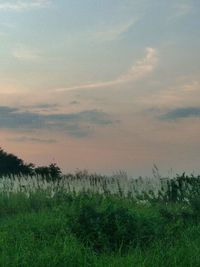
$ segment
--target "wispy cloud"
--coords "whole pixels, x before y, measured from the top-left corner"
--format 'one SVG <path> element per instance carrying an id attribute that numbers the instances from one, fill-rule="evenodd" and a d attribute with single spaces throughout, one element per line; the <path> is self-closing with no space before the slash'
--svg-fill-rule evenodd
<path id="1" fill-rule="evenodd" d="M 174 8 L 175 14 L 174 12 L 173 18 L 177 18 L 188 15 L 189 14 L 190 14 L 193 9 L 193 5 L 192 5 L 191 1 L 185 0 L 186 1 L 180 0 L 182 1 L 175 2 L 174 4 Z"/>
<path id="2" fill-rule="evenodd" d="M 50 144 L 58 142 L 54 139 L 44 139 L 32 137 L 20 136 L 22 137 L 9 138 L 7 139 L 8 141 L 24 143 L 24 142 L 31 143 L 35 143 Z"/>
<path id="3" fill-rule="evenodd" d="M 21 108 L 21 110 L 29 110 L 29 111 L 38 113 L 39 112 L 51 113 L 59 110 L 59 105 L 55 103 L 49 104 L 51 103 L 44 103 L 46 102 L 38 104 L 32 105 L 24 105 L 20 106 Z"/>
<path id="4" fill-rule="evenodd" d="M 200 87 L 200 82 L 196 80 L 195 80 L 191 81 L 192 82 L 186 84 L 182 86 L 182 91 L 187 93 L 188 91 L 189 93 L 192 92 L 199 91 Z"/>
<path id="5" fill-rule="evenodd" d="M 186 107 L 182 108 L 177 108 L 172 110 L 161 116 L 160 115 L 160 119 L 165 120 L 175 120 L 187 118 L 194 117 L 200 117 L 200 107 Z"/>
<path id="6" fill-rule="evenodd" d="M 121 38 L 123 34 L 128 32 L 136 23 L 138 20 L 138 18 L 136 18 L 124 22 L 124 21 L 120 23 L 116 23 L 112 25 L 105 25 L 103 28 L 102 26 L 100 27 L 104 29 L 102 30 L 98 30 L 93 34 L 92 35 L 94 40 L 101 42 L 113 41 Z"/>
<path id="7" fill-rule="evenodd" d="M 57 89 L 56 91 L 64 91 L 80 89 L 87 89 L 98 88 L 111 87 L 117 85 L 118 85 L 129 82 L 133 82 L 139 79 L 141 79 L 152 72 L 155 68 L 157 64 L 158 60 L 157 50 L 153 48 L 149 47 L 147 48 L 146 49 L 146 55 L 143 59 L 138 61 L 132 66 L 128 72 L 120 76 L 114 80 L 103 82 L 92 83 L 79 85 L 70 87 Z"/>
<path id="8" fill-rule="evenodd" d="M 51 1 L 47 0 L 1 0 L 0 5 L 0 12 L 1 10 L 6 11 L 23 11 L 37 8 L 41 8 L 46 7 L 49 3 Z"/>
<path id="9" fill-rule="evenodd" d="M 41 130 L 39 129 L 51 130 L 62 131 L 66 132 L 71 135 L 78 138 L 87 136 L 92 132 L 91 126 L 104 126 L 112 124 L 113 122 L 109 115 L 101 111 L 95 110 L 86 110 L 81 112 L 73 113 L 61 113 L 49 114 L 47 115 L 34 112 L 24 112 L 17 108 L 12 108 L 4 106 L 0 106 L 0 128 L 8 129 L 13 130 L 32 130 L 36 129 Z"/>
<path id="10" fill-rule="evenodd" d="M 39 52 L 32 49 L 30 49 L 22 45 L 18 45 L 12 52 L 14 58 L 21 61 L 34 61 L 38 60 L 41 56 Z"/>
<path id="11" fill-rule="evenodd" d="M 108 43 L 122 39 L 125 35 L 127 33 L 134 28 L 134 27 L 140 19 L 140 18 L 135 16 L 135 18 L 123 19 L 122 19 L 118 21 L 114 20 L 109 21 L 106 23 L 101 23 L 90 28 L 92 28 L 93 29 L 88 29 L 84 31 L 70 32 L 67 33 L 67 44 L 80 42 L 80 40 L 83 42 L 91 43 L 95 43 L 96 45 L 100 45 L 106 43 Z"/>
<path id="12" fill-rule="evenodd" d="M 78 101 L 74 100 L 69 103 L 71 105 L 79 105 L 81 103 Z"/>

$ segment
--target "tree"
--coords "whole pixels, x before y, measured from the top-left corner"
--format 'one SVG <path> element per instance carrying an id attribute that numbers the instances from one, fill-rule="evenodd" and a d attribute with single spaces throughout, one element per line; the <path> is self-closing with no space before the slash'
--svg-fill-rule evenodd
<path id="1" fill-rule="evenodd" d="M 50 175 L 49 171 L 49 167 L 45 166 L 39 166 L 41 167 L 36 167 L 35 169 L 35 173 L 37 176 L 41 176 L 43 178 L 48 178 Z"/>
<path id="2" fill-rule="evenodd" d="M 1 148 L 0 149 L 0 174 L 1 176 L 14 175 L 18 175 L 22 173 L 25 165 L 23 161 L 16 156 L 12 154 L 10 154 L 6 152 Z"/>
<path id="3" fill-rule="evenodd" d="M 47 180 L 55 181 L 61 178 L 61 174 L 62 174 L 61 170 L 57 165 L 56 163 L 52 163 L 48 166 L 45 166 L 35 167 L 35 165 L 31 163 L 27 164 L 21 159 L 14 155 L 6 152 L 1 148 L 0 149 L 0 177 L 5 176 L 18 175 L 22 175 L 31 176 L 36 175 L 46 179 Z"/>
<path id="4" fill-rule="evenodd" d="M 41 176 L 41 177 L 46 179 L 49 180 L 54 181 L 61 178 L 61 174 L 62 174 L 61 170 L 57 165 L 56 163 L 52 163 L 48 166 L 42 166 L 35 168 L 35 174 Z"/>
<path id="5" fill-rule="evenodd" d="M 52 163 L 49 165 L 49 169 L 50 175 L 52 179 L 52 180 L 56 180 L 60 178 L 61 178 L 62 171 L 61 170 L 57 165 L 56 163 Z"/>

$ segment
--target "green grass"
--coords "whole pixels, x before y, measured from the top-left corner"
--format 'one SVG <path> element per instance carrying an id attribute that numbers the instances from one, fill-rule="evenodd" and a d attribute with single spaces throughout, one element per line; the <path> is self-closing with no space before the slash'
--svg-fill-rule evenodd
<path id="1" fill-rule="evenodd" d="M 130 267 L 134 266 L 151 267 L 200 266 L 200 216 L 198 208 L 198 201 L 193 201 L 192 205 L 183 203 L 169 203 L 159 202 L 143 204 L 131 199 L 111 195 L 105 196 L 93 193 L 67 194 L 61 192 L 50 198 L 47 192 L 38 192 L 31 194 L 29 198 L 24 193 L 14 193 L 8 196 L 4 194 L 0 194 L 0 266 L 9 267 L 48 267 L 64 266 L 79 267 L 83 266 L 100 267 Z"/>

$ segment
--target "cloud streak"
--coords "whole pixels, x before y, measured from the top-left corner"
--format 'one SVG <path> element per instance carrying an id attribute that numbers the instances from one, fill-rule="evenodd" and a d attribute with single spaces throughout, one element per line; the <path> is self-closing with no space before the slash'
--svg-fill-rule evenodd
<path id="1" fill-rule="evenodd" d="M 115 25 L 110 25 L 112 26 L 106 25 L 105 24 L 104 30 L 97 30 L 93 35 L 93 39 L 99 42 L 116 41 L 114 40 L 120 39 L 122 35 L 126 33 L 137 23 L 138 19 L 139 18 L 137 18 Z"/>
<path id="2" fill-rule="evenodd" d="M 51 1 L 47 0 L 28 0 L 30 1 L 24 0 L 2 0 L 0 4 L 0 11 L 14 11 L 19 12 L 28 10 L 38 8 L 42 8 L 46 7 L 49 3 Z"/>
<path id="3" fill-rule="evenodd" d="M 193 10 L 193 6 L 192 6 L 191 2 L 187 1 L 183 2 L 183 1 L 175 5 L 175 17 L 181 17 L 187 15 Z"/>
<path id="4" fill-rule="evenodd" d="M 160 115 L 160 119 L 165 120 L 175 120 L 187 118 L 194 117 L 200 117 L 200 108 L 198 107 L 186 107 L 184 108 L 180 108 L 174 109 L 161 116 Z"/>
<path id="5" fill-rule="evenodd" d="M 37 51 L 35 51 L 31 49 L 29 49 L 21 45 L 18 46 L 14 49 L 12 53 L 14 58 L 21 61 L 35 61 L 39 59 L 40 59 L 40 53 Z"/>
<path id="6" fill-rule="evenodd" d="M 146 57 L 141 60 L 137 61 L 135 65 L 132 66 L 128 72 L 120 76 L 114 80 L 103 82 L 92 83 L 79 85 L 65 88 L 57 89 L 58 92 L 74 90 L 79 89 L 87 89 L 100 88 L 111 87 L 117 85 L 123 84 L 129 82 L 133 82 L 138 80 L 141 79 L 149 74 L 154 70 L 156 66 L 158 61 L 157 50 L 153 48 L 149 47 L 147 48 L 146 49 Z"/>
<path id="7" fill-rule="evenodd" d="M 25 142 L 30 143 L 35 143 L 50 144 L 58 142 L 54 139 L 44 139 L 32 137 L 20 136 L 22 137 L 10 138 L 6 139 L 9 141 L 23 143 Z"/>
<path id="8" fill-rule="evenodd" d="M 0 109 L 0 128 L 4 129 L 19 130 L 40 130 L 40 129 L 61 131 L 65 132 L 75 137 L 81 138 L 89 135 L 92 131 L 92 127 L 99 126 L 104 126 L 112 124 L 113 122 L 108 114 L 97 110 L 87 110 L 80 112 L 75 113 L 49 114 L 47 115 L 34 112 L 22 112 L 20 109 L 1 106 Z"/>

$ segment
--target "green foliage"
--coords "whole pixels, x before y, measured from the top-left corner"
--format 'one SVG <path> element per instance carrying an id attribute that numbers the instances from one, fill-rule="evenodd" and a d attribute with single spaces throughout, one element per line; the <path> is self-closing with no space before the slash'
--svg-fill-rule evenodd
<path id="1" fill-rule="evenodd" d="M 200 176 L 196 176 L 192 175 L 189 176 L 184 173 L 182 175 L 178 175 L 174 178 L 167 181 L 167 190 L 164 194 L 163 199 L 167 200 L 165 201 L 174 202 L 180 201 L 182 202 L 187 201 L 192 198 L 197 197 L 200 195 Z"/>
<path id="2" fill-rule="evenodd" d="M 53 163 L 48 166 L 36 167 L 32 164 L 26 164 L 19 158 L 0 149 L 0 176 L 4 175 L 1 180 L 0 207 L 0 267 L 54 267 L 59 266 L 82 267 L 128 267 L 133 266 L 152 267 L 171 267 L 200 266 L 200 176 L 181 174 L 172 179 L 165 179 L 166 184 L 162 184 L 160 191 L 156 191 L 152 187 L 144 189 L 148 182 L 140 178 L 127 184 L 129 179 L 117 179 L 95 174 L 90 174 L 86 171 L 78 171 L 74 174 L 63 176 L 59 167 Z M 154 180 L 161 184 L 161 177 L 156 166 L 154 166 Z M 77 183 L 81 190 L 76 190 Z M 19 190 L 14 190 L 17 185 Z"/>
<path id="3" fill-rule="evenodd" d="M 159 237 L 161 233 L 161 222 L 158 218 L 154 217 L 150 217 L 140 216 L 136 213 L 127 208 L 122 207 L 118 204 L 117 206 L 111 204 L 101 210 L 96 208 L 90 204 L 83 207 L 71 217 L 71 230 L 77 237 L 81 241 L 86 245 L 88 245 L 98 252 L 107 251 L 119 251 L 123 252 L 128 250 L 130 247 L 134 247 L 139 246 L 143 247 L 149 244 L 153 240 Z"/>
<path id="4" fill-rule="evenodd" d="M 72 225 L 71 223 L 72 232 L 86 245 L 88 245 L 95 249 L 95 251 L 99 251 L 111 249 L 120 249 L 121 246 L 126 247 L 130 245 L 135 231 L 136 231 L 136 222 L 135 218 L 128 213 L 125 209 L 114 209 L 110 207 L 103 211 L 99 211 L 88 205 L 81 208 L 78 214 L 72 217 Z"/>
<path id="5" fill-rule="evenodd" d="M 183 203 L 154 203 L 150 205 L 137 203 L 132 199 L 128 199 L 115 196 L 83 193 L 76 195 L 60 191 L 50 198 L 48 192 L 40 191 L 32 194 L 28 197 L 22 193 L 6 195 L 0 195 L 0 266 L 5 267 L 54 267 L 58 266 L 83 267 L 119 267 L 142 266 L 147 267 L 152 266 L 157 267 L 200 266 L 200 223 L 193 215 L 199 213 L 199 200 L 187 204 Z"/>

